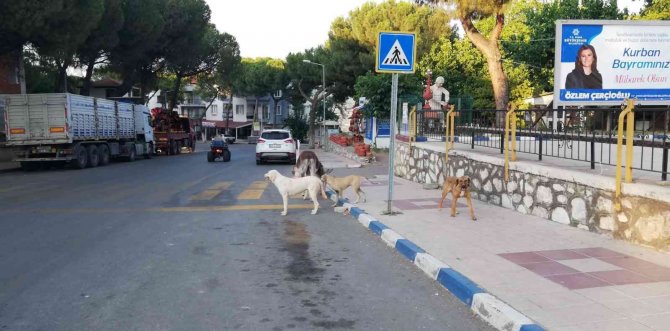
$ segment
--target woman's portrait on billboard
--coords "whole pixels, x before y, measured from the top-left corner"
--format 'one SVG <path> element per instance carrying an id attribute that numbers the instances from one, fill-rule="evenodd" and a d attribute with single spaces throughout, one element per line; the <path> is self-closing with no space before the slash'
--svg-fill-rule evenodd
<path id="1" fill-rule="evenodd" d="M 583 44 L 579 49 L 576 56 L 575 65 L 575 69 L 567 75 L 565 83 L 565 89 L 602 89 L 602 77 L 597 68 L 597 57 L 595 49 L 592 45 Z"/>

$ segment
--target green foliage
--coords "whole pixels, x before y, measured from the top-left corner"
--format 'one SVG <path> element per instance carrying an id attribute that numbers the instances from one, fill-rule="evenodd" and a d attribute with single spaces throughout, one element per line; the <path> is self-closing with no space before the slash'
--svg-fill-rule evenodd
<path id="1" fill-rule="evenodd" d="M 304 114 L 302 105 L 299 109 L 294 108 L 293 113 L 286 117 L 284 121 L 285 126 L 291 130 L 292 136 L 296 139 L 303 141 L 307 138 L 307 134 L 309 130 L 309 124 L 308 124 Z"/>
<path id="2" fill-rule="evenodd" d="M 24 65 L 26 85 L 26 93 L 50 93 L 54 91 L 55 87 L 55 80 L 53 79 L 58 73 L 58 67 L 47 61 L 40 61 L 39 57 L 35 52 L 29 51 L 24 51 Z"/>
<path id="3" fill-rule="evenodd" d="M 118 33 L 123 26 L 124 19 L 123 4 L 123 0 L 104 0 L 104 10 L 101 18 L 97 26 L 93 29 L 84 42 L 79 45 L 78 49 L 78 53 L 82 63 L 87 65 L 91 61 L 95 61 L 105 52 L 110 50 L 119 43 L 119 38 Z"/>
<path id="4" fill-rule="evenodd" d="M 328 46 L 320 58 L 325 60 L 327 79 L 327 86 L 335 102 L 343 102 L 349 97 L 355 94 L 354 87 L 357 77 L 365 73 L 374 67 L 374 53 L 358 41 L 349 39 L 330 39 Z M 313 69 L 318 68 L 312 65 Z"/>
<path id="5" fill-rule="evenodd" d="M 408 2 L 397 2 L 393 0 L 389 0 L 378 4 L 371 2 L 367 2 L 360 7 L 351 11 L 347 18 L 338 18 L 331 24 L 330 39 L 336 39 L 355 40 L 374 54 L 379 31 L 392 31 L 415 32 L 417 37 L 417 56 L 419 57 L 431 48 L 433 42 L 443 36 L 456 37 L 456 29 L 449 24 L 451 17 L 444 9 L 421 6 Z"/>
<path id="6" fill-rule="evenodd" d="M 80 66 L 86 66 L 86 75 L 83 80 L 83 87 L 80 93 L 84 95 L 89 95 L 94 68 L 100 58 L 109 53 L 119 42 L 118 32 L 123 26 L 124 17 L 122 0 L 104 0 L 104 11 L 101 19 L 97 27 L 92 31 L 84 42 L 78 46 L 77 51 Z"/>
<path id="7" fill-rule="evenodd" d="M 235 94 L 251 96 L 257 96 L 261 97 L 272 93 L 278 90 L 284 89 L 288 83 L 288 78 L 286 75 L 285 64 L 282 60 L 269 58 L 243 58 L 239 69 L 233 82 L 232 87 Z"/>
<path id="8" fill-rule="evenodd" d="M 368 73 L 363 76 L 359 76 L 355 86 L 356 93 L 355 98 L 366 97 L 367 101 L 363 111 L 366 117 L 374 116 L 378 118 L 389 118 L 390 114 L 391 106 L 390 102 L 391 98 L 392 76 L 388 74 L 380 74 Z M 423 88 L 421 78 L 415 75 L 399 75 L 398 86 L 398 96 L 404 95 L 408 96 L 415 95 L 422 95 Z"/>
<path id="9" fill-rule="evenodd" d="M 240 49 L 235 37 L 225 32 L 220 34 L 219 55 L 219 62 L 213 74 L 216 78 L 216 83 L 218 84 L 221 91 L 226 94 L 232 94 L 233 82 L 237 76 L 236 72 L 240 69 L 241 63 Z"/>
<path id="10" fill-rule="evenodd" d="M 51 29 L 51 19 L 61 11 L 63 7 L 62 1 L 24 0 L 3 0 L 0 12 L 0 48 L 0 54 L 16 50 L 20 50 L 22 46 L 34 40 L 35 36 L 42 30 Z"/>
<path id="11" fill-rule="evenodd" d="M 110 68 L 120 73 L 124 84 L 117 92 L 120 96 L 129 91 L 134 84 L 142 82 L 145 87 L 155 80 L 155 67 L 162 54 L 159 39 L 166 23 L 165 10 L 165 0 L 124 0 L 124 24 L 118 34 L 120 43 L 112 49 L 109 56 L 110 60 Z"/>
<path id="12" fill-rule="evenodd" d="M 167 69 L 181 75 L 188 76 L 213 68 L 218 62 L 218 31 L 210 22 L 211 11 L 204 0 L 173 0 L 167 2 L 166 14 L 166 21 L 170 23 L 165 25 L 159 43 L 163 47 L 162 51 Z"/>
<path id="13" fill-rule="evenodd" d="M 647 4 L 636 18 L 636 19 L 655 20 L 670 20 L 670 0 L 648 0 Z"/>
<path id="14" fill-rule="evenodd" d="M 327 60 L 327 52 L 323 46 L 306 50 L 301 53 L 292 53 L 287 56 L 286 61 L 286 71 L 288 78 L 295 93 L 301 95 L 304 100 L 309 98 L 312 91 L 319 87 L 323 90 L 322 77 L 322 67 L 308 63 L 304 63 L 303 60 L 308 60 L 317 63 L 328 65 L 322 60 Z M 329 75 L 332 71 L 327 71 Z"/>

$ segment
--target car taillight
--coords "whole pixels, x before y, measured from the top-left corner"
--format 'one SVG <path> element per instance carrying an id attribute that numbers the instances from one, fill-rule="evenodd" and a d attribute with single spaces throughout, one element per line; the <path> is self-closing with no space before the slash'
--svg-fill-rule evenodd
<path id="1" fill-rule="evenodd" d="M 261 138 L 259 138 L 257 142 L 258 143 L 264 143 L 267 141 Z"/>
<path id="2" fill-rule="evenodd" d="M 287 139 L 283 141 L 288 144 L 292 144 L 294 143 L 293 139 Z"/>

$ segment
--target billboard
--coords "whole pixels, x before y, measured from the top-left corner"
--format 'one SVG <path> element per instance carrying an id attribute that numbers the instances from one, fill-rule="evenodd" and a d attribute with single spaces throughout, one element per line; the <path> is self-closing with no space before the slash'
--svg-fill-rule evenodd
<path id="1" fill-rule="evenodd" d="M 620 105 L 626 98 L 636 98 L 642 105 L 670 105 L 670 21 L 618 21 L 596 20 L 558 20 L 556 24 L 556 40 L 554 92 L 554 105 L 560 106 L 603 105 Z"/>

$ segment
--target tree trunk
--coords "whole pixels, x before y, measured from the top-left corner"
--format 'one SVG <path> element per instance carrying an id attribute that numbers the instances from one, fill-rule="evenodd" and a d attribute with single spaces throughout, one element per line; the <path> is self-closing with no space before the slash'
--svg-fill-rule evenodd
<path id="1" fill-rule="evenodd" d="M 172 111 L 176 105 L 178 100 L 178 97 L 180 89 L 182 76 L 181 72 L 177 72 L 174 87 L 174 91 L 170 99 L 169 108 Z"/>
<path id="2" fill-rule="evenodd" d="M 81 95 L 85 96 L 89 96 L 90 94 L 91 87 L 92 83 L 91 81 L 95 63 L 95 59 L 90 59 L 87 64 L 86 74 L 85 75 L 82 88 L 80 92 Z"/>
<path id="3" fill-rule="evenodd" d="M 56 64 L 58 69 L 57 81 L 56 82 L 55 93 L 67 93 L 67 69 L 69 66 L 69 61 L 65 60 L 61 63 L 60 60 L 56 60 Z"/>
<path id="4" fill-rule="evenodd" d="M 486 57 L 494 94 L 496 109 L 499 110 L 506 110 L 509 101 L 508 90 L 508 83 L 507 78 L 503 71 L 502 62 L 500 59 L 499 50 L 496 48 L 493 52 L 499 54 L 495 57 Z M 500 111 L 496 112 L 496 125 L 500 125 L 500 127 L 504 127 L 505 117 L 505 113 Z"/>
<path id="5" fill-rule="evenodd" d="M 494 94 L 496 109 L 501 110 L 506 110 L 509 100 L 508 81 L 503 69 L 502 63 L 502 59 L 498 42 L 504 25 L 504 14 L 496 14 L 496 24 L 490 34 L 489 38 L 485 38 L 477 29 L 473 24 L 470 17 L 459 17 L 467 36 L 486 59 L 491 80 Z M 504 113 L 498 111 L 496 125 L 504 125 Z"/>
<path id="6" fill-rule="evenodd" d="M 495 99 L 496 109 L 506 109 L 507 105 L 509 101 L 508 88 L 508 81 L 506 76 L 503 70 L 502 61 L 500 57 L 500 53 L 497 48 L 493 50 L 498 54 L 493 57 L 487 57 L 487 62 L 492 82 L 492 85 Z"/>
<path id="7" fill-rule="evenodd" d="M 255 107 L 253 115 L 252 125 L 255 124 L 258 118 L 258 100 L 256 96 L 255 103 Z M 260 127 L 260 122 L 259 124 L 259 129 L 257 133 L 259 137 L 261 132 L 262 131 Z M 253 132 L 253 127 L 252 130 Z"/>
<path id="8" fill-rule="evenodd" d="M 120 86 L 115 89 L 114 94 L 115 97 L 122 97 L 131 90 L 134 84 L 136 76 L 135 69 L 133 68 L 122 68 L 123 74 L 122 73 L 123 80 Z"/>
<path id="9" fill-rule="evenodd" d="M 311 101 L 311 105 L 309 115 L 309 146 L 310 150 L 315 148 L 315 138 L 316 140 L 315 132 L 315 128 L 316 108 L 318 105 L 319 98 L 313 98 Z"/>

